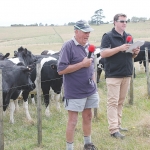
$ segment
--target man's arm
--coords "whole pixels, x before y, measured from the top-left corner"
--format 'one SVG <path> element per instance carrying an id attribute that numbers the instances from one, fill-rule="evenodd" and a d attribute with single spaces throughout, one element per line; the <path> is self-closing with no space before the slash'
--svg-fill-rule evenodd
<path id="1" fill-rule="evenodd" d="M 122 52 L 127 50 L 129 48 L 130 44 L 123 44 L 123 45 L 110 49 L 110 48 L 103 50 L 100 52 L 101 57 L 104 58 L 112 56 L 117 53 L 121 51 L 122 51 Z"/>
<path id="2" fill-rule="evenodd" d="M 60 75 L 71 73 L 76 71 L 80 69 L 85 67 L 89 67 L 90 66 L 92 62 L 92 58 L 88 59 L 90 58 L 85 57 L 82 62 L 77 63 L 72 65 L 70 65 L 65 69 L 63 70 L 58 72 L 59 76 Z"/>
<path id="3" fill-rule="evenodd" d="M 114 48 L 110 48 L 111 46 L 111 40 L 110 42 L 109 38 L 107 34 L 104 34 L 102 40 L 101 45 L 101 49 L 100 54 L 102 58 L 104 58 L 112 56 L 117 53 L 121 51 L 122 51 L 122 52 L 127 50 L 131 44 L 124 44 L 120 46 Z"/>

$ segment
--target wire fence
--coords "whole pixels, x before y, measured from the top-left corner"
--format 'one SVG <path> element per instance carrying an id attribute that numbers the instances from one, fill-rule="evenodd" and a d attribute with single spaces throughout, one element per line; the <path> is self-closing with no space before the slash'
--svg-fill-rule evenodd
<path id="1" fill-rule="evenodd" d="M 60 150 L 65 149 L 64 140 L 65 142 L 65 130 L 67 119 L 67 111 L 64 110 L 63 101 L 60 100 L 60 106 L 61 110 L 56 110 L 56 104 L 55 100 L 51 99 L 50 102 L 50 108 L 52 113 L 50 119 L 45 118 L 45 106 L 42 93 L 41 92 L 40 82 L 41 76 L 40 73 L 37 81 L 39 84 L 38 83 L 37 91 L 35 96 L 36 100 L 36 106 L 32 105 L 29 97 L 29 107 L 31 115 L 34 121 L 31 124 L 27 122 L 27 121 L 24 115 L 23 108 L 23 102 L 19 100 L 20 110 L 15 115 L 15 121 L 16 119 L 14 126 L 9 125 L 9 116 L 8 118 L 9 110 L 9 106 L 6 115 L 3 119 L 3 113 L 2 106 L 4 106 L 0 103 L 0 137 L 0 150 L 4 150 L 4 146 L 6 150 L 17 150 L 14 148 L 19 147 L 18 149 L 26 150 L 27 149 L 40 149 L 37 147 L 42 147 L 43 145 L 47 145 L 49 146 L 44 146 L 44 149 Z M 147 77 L 145 73 L 141 73 L 141 77 L 139 72 L 137 77 L 133 80 L 135 80 L 134 85 L 134 92 L 138 93 L 137 95 L 136 93 L 136 98 L 143 96 L 144 97 L 148 95 L 147 90 L 145 90 L 147 82 Z M 76 133 L 75 137 L 78 141 L 78 145 L 75 146 L 76 149 L 82 149 L 83 141 L 82 131 L 81 127 L 83 123 L 79 122 L 76 129 Z M 106 100 L 106 87 L 104 75 L 103 75 L 101 80 L 99 84 L 97 85 L 99 92 L 101 98 L 102 95 L 102 98 Z M 0 86 L 0 97 L 2 100 L 2 85 L 1 83 Z M 28 138 L 33 139 L 28 143 L 28 147 L 25 143 L 26 142 Z M 97 136 L 97 130 L 93 130 L 93 135 Z M 92 139 L 97 143 L 99 142 L 98 138 Z M 97 117 L 99 120 L 99 114 L 100 116 L 99 109 L 97 113 Z M 105 137 L 104 133 L 102 131 L 101 135 Z M 36 66 L 37 70 L 41 67 L 40 66 Z M 2 83 L 2 79 L 0 75 L 0 82 Z M 45 80 L 47 81 L 41 81 L 43 82 L 47 82 L 51 80 Z M 82 115 L 79 115 L 79 119 L 81 119 Z M 50 142 L 51 142 L 50 145 L 46 143 Z M 41 73 L 40 69 L 38 72 Z M 0 72 L 1 75 L 3 73 L 1 72 Z M 34 145 L 37 143 L 37 146 Z M 138 80 L 138 82 L 135 81 Z M 16 124 L 16 129 L 15 127 Z"/>
<path id="2" fill-rule="evenodd" d="M 9 125 L 9 107 L 3 121 L 4 126 L 4 130 L 5 136 L 4 135 L 5 150 L 15 150 L 15 147 L 19 147 L 23 149 L 27 149 L 26 142 L 30 145 L 36 145 L 36 143 L 38 143 L 37 137 L 38 137 L 37 125 L 38 127 L 37 112 L 37 93 L 35 96 L 36 100 L 36 104 L 34 107 L 29 98 L 29 110 L 34 122 L 29 124 L 27 121 L 23 112 L 23 102 L 19 101 L 20 110 L 15 114 L 15 122 L 16 123 L 12 126 Z M 64 109 L 63 103 L 64 102 L 60 101 L 61 112 L 56 110 L 56 107 L 55 100 L 52 99 L 50 105 L 51 114 L 51 118 L 49 119 L 46 118 L 44 113 L 45 111 L 45 107 L 43 99 L 43 97 L 41 94 L 41 98 L 42 128 L 42 137 L 41 141 L 43 146 L 44 146 L 44 150 L 48 149 L 57 150 L 65 149 L 65 129 L 67 120 L 67 113 Z M 145 89 L 146 87 L 146 75 L 144 71 L 144 69 L 142 72 L 138 71 L 134 83 L 134 89 L 136 96 L 137 99 L 145 96 L 147 93 Z M 101 82 L 97 85 L 98 87 L 102 103 L 106 103 L 106 87 L 104 75 L 103 73 L 102 77 Z M 79 121 L 76 130 L 76 137 L 80 138 L 77 140 L 74 140 L 79 144 L 75 144 L 75 148 L 80 150 L 81 149 L 83 144 L 82 133 L 82 128 L 81 130 L 82 123 L 80 122 Z M 100 128 L 99 131 L 95 129 L 93 129 L 93 138 L 97 132 L 101 132 L 101 136 L 94 139 L 93 140 L 94 143 L 98 143 L 97 139 L 101 140 L 102 136 L 104 138 L 106 135 Z M 102 110 L 100 111 L 98 108 L 98 116 L 100 115 L 102 118 L 104 114 L 99 112 L 106 112 Z M 20 138 L 17 145 L 16 144 L 18 135 L 18 133 Z M 60 138 L 64 142 L 64 143 L 60 142 Z M 79 114 L 79 119 L 80 121 L 81 117 Z M 19 142 L 22 146 L 18 146 Z M 15 125 L 18 129 L 18 131 L 16 130 Z M 102 109 L 106 109 L 104 108 L 99 108 Z M 37 145 L 40 147 L 42 146 Z M 100 106 L 102 105 L 101 103 Z M 10 132 L 9 134 L 7 133 Z M 15 143 L 14 145 L 12 144 Z"/>

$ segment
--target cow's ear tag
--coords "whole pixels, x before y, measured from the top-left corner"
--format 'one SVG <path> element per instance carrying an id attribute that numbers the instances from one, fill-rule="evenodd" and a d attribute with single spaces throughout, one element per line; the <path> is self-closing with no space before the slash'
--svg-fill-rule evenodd
<path id="1" fill-rule="evenodd" d="M 27 66 L 27 69 L 31 70 L 32 69 Z"/>
<path id="2" fill-rule="evenodd" d="M 57 67 L 55 65 L 51 65 L 51 68 L 54 69 Z"/>
<path id="3" fill-rule="evenodd" d="M 52 69 L 54 69 L 54 65 L 52 65 Z"/>

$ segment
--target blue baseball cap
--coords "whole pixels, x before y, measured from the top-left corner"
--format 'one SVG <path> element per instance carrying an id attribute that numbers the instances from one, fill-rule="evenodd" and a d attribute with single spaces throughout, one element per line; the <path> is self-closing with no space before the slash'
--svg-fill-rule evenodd
<path id="1" fill-rule="evenodd" d="M 78 20 L 74 26 L 75 31 L 76 30 L 80 30 L 84 32 L 90 32 L 94 30 L 95 29 L 91 28 L 89 24 L 84 20 L 79 20 L 79 22 Z"/>

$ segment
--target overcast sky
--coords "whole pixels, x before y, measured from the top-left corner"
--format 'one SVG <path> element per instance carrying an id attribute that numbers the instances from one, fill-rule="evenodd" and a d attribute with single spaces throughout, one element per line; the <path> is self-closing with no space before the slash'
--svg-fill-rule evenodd
<path id="1" fill-rule="evenodd" d="M 87 21 L 90 20 L 96 10 L 101 9 L 103 10 L 103 14 L 106 18 L 102 20 L 104 21 L 111 21 L 116 13 L 125 13 L 130 20 L 132 16 L 141 17 L 145 17 L 150 18 L 150 0 L 124 0 L 126 1 L 120 0 L 0 0 L 0 26 L 9 26 L 12 24 L 25 24 L 23 25 L 38 23 L 48 24 L 63 25 L 66 23 L 71 22 L 75 22 L 81 19 L 83 19 Z"/>

